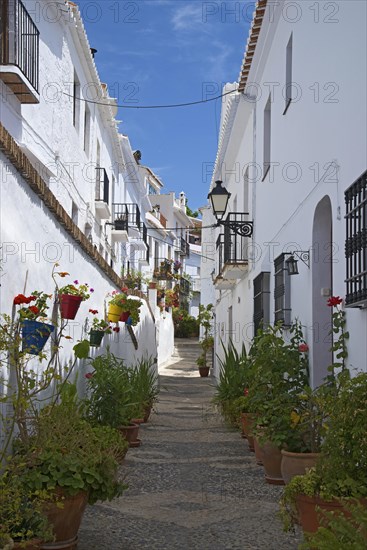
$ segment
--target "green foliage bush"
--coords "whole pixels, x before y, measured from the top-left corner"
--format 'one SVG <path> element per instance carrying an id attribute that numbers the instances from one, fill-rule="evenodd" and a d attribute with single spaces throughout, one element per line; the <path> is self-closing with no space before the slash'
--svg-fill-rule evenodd
<path id="1" fill-rule="evenodd" d="M 173 318 L 175 334 L 175 337 L 180 338 L 187 338 L 192 337 L 199 336 L 199 323 L 197 319 L 189 315 L 187 311 L 181 308 L 173 308 Z"/>

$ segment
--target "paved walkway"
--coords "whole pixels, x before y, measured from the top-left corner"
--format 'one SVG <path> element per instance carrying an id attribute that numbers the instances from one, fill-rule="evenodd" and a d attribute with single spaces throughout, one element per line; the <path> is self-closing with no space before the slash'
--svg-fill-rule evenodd
<path id="1" fill-rule="evenodd" d="M 211 406 L 211 399 L 215 390 L 212 378 L 200 378 L 194 361 L 199 354 L 192 340 L 178 342 L 178 353 L 160 374 L 161 393 L 156 412 L 148 423 L 140 427 L 141 447 L 129 450 L 120 472 L 130 487 L 120 499 L 87 508 L 80 532 L 79 550 L 284 550 L 297 550 L 297 538 L 284 534 L 277 516 L 278 502 L 282 489 L 265 483 L 262 468 L 256 465 L 253 454 L 248 451 L 247 442 L 235 431 L 228 430 Z"/>

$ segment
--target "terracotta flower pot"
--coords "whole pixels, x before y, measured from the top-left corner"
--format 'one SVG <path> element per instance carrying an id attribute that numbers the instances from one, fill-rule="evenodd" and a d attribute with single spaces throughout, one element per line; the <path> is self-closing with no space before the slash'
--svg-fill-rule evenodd
<path id="1" fill-rule="evenodd" d="M 144 423 L 147 423 L 149 419 L 152 409 L 152 404 L 148 404 L 144 409 Z"/>
<path id="2" fill-rule="evenodd" d="M 280 485 L 284 485 L 284 482 L 281 471 L 281 462 L 282 458 L 281 451 L 275 446 L 271 442 L 260 443 L 262 456 L 262 460 L 265 472 L 265 478 L 267 483 L 271 484 Z"/>
<path id="3" fill-rule="evenodd" d="M 14 542 L 14 546 L 10 546 L 8 547 L 13 549 L 11 550 L 40 550 L 42 541 L 39 539 L 31 539 L 31 540 L 24 542 Z"/>
<path id="4" fill-rule="evenodd" d="M 130 315 L 130 311 L 123 311 L 120 316 L 119 320 L 126 323 L 127 322 Z"/>
<path id="5" fill-rule="evenodd" d="M 259 444 L 257 439 L 255 437 L 254 440 L 254 450 L 257 464 L 263 466 L 263 452 L 262 448 Z"/>
<path id="6" fill-rule="evenodd" d="M 322 510 L 327 511 L 339 512 L 340 514 L 343 510 L 343 506 L 338 500 L 330 501 L 326 501 L 316 496 L 312 497 L 304 495 L 298 495 L 296 498 L 296 504 L 300 523 L 304 532 L 313 533 L 317 531 L 320 525 L 320 519 L 323 517 Z M 316 511 L 316 507 L 320 508 L 320 510 Z"/>
<path id="7" fill-rule="evenodd" d="M 122 313 L 122 308 L 113 304 L 109 304 L 108 315 L 108 320 L 109 322 L 118 323 L 120 319 L 120 317 Z"/>
<path id="8" fill-rule="evenodd" d="M 281 471 L 285 484 L 288 484 L 293 477 L 297 475 L 304 475 L 307 471 L 307 470 L 316 465 L 317 460 L 320 455 L 319 453 L 296 453 L 282 450 Z"/>
<path id="9" fill-rule="evenodd" d="M 199 367 L 200 378 L 201 377 L 208 377 L 210 368 L 209 366 L 205 367 Z"/>
<path id="10" fill-rule="evenodd" d="M 87 502 L 88 496 L 86 492 L 82 491 L 73 496 L 64 496 L 64 489 L 59 489 L 58 493 L 63 506 L 59 507 L 56 503 L 46 503 L 44 511 L 49 522 L 53 527 L 53 532 L 55 536 L 55 542 L 46 543 L 42 543 L 40 547 L 42 550 L 63 549 L 75 550 L 77 543 L 77 536 Z"/>
<path id="11" fill-rule="evenodd" d="M 124 438 L 126 439 L 129 444 L 129 447 L 134 447 L 138 446 L 142 443 L 141 442 L 138 438 L 139 428 L 139 424 L 136 424 L 132 423 L 127 426 L 120 426 L 119 431 Z"/>
<path id="12" fill-rule="evenodd" d="M 75 319 L 77 313 L 79 308 L 82 301 L 82 297 L 73 295 L 64 294 L 60 294 L 59 297 L 60 311 L 62 319 L 67 319 L 71 320 Z"/>
<path id="13" fill-rule="evenodd" d="M 256 451 L 255 450 L 254 445 L 254 439 L 252 435 L 251 434 L 251 429 L 253 425 L 254 421 L 254 415 L 251 413 L 242 413 L 241 416 L 242 430 L 244 434 L 247 438 L 249 449 L 252 452 Z"/>

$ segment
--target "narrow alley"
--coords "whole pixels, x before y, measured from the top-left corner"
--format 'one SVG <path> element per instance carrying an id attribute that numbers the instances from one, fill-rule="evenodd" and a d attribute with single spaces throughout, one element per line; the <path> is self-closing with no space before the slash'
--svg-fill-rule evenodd
<path id="1" fill-rule="evenodd" d="M 147 550 L 226 550 L 295 550 L 299 541 L 295 536 L 285 534 L 277 517 L 278 503 L 282 488 L 265 483 L 262 468 L 256 464 L 254 456 L 248 449 L 247 442 L 225 426 L 211 403 L 215 388 L 212 378 L 200 378 L 195 361 L 199 353 L 197 341 L 178 339 L 172 360 L 160 373 L 160 396 L 156 411 L 147 424 L 141 426 L 139 435 L 143 444 L 138 448 L 130 449 L 120 469 L 120 473 L 130 487 L 121 498 L 87 508 L 79 535 L 78 550 Z"/>

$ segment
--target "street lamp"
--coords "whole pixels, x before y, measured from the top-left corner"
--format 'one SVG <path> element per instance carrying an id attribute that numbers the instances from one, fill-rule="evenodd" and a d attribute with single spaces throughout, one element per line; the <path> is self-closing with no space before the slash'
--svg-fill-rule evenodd
<path id="1" fill-rule="evenodd" d="M 223 221 L 223 217 L 226 211 L 228 203 L 231 193 L 227 191 L 225 187 L 222 187 L 222 181 L 218 179 L 215 183 L 216 185 L 208 195 L 208 199 L 210 200 L 212 209 L 217 221 L 217 226 L 221 225 L 230 229 L 235 233 L 244 237 L 248 237 L 252 236 L 253 230 L 253 221 L 243 221 L 242 217 L 248 214 L 242 213 L 234 213 L 228 215 L 227 220 Z M 241 220 L 239 221 L 235 219 L 237 215 Z"/>
<path id="2" fill-rule="evenodd" d="M 210 199 L 213 212 L 217 220 L 218 221 L 222 220 L 227 208 L 228 202 L 231 195 L 222 185 L 223 182 L 220 179 L 215 182 L 216 186 L 213 189 L 208 195 L 208 199 Z"/>
<path id="3" fill-rule="evenodd" d="M 310 255 L 309 251 L 294 251 L 290 253 L 284 253 L 290 256 L 285 262 L 287 271 L 290 276 L 299 274 L 298 268 L 298 260 L 302 261 L 309 269 L 310 265 Z M 297 260 L 295 257 L 295 256 L 299 259 Z"/>

